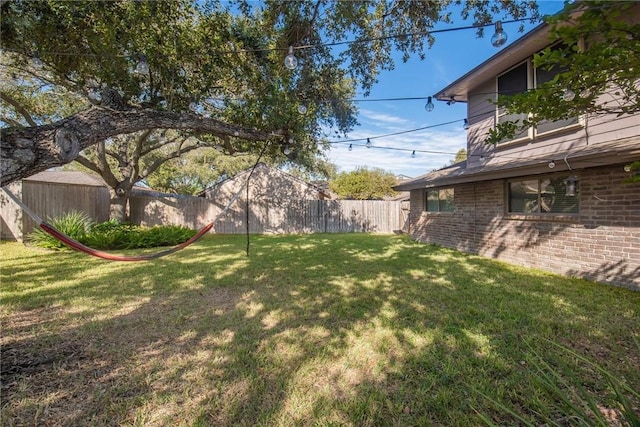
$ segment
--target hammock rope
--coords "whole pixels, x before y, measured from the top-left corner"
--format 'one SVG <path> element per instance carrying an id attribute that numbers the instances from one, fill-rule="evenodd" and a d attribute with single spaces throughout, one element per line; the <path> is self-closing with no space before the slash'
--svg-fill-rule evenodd
<path id="1" fill-rule="evenodd" d="M 58 230 L 54 227 L 43 220 L 6 187 L 2 187 L 5 192 L 37 225 L 42 230 L 63 243 L 72 249 L 92 256 L 112 261 L 147 261 L 159 258 L 176 252 L 190 245 L 198 240 L 210 231 L 219 217 L 223 215 L 232 205 L 240 195 L 242 188 L 237 192 L 228 204 L 216 217 L 212 222 L 206 225 L 193 236 L 186 241 L 168 249 L 154 253 L 130 256 L 109 253 L 91 248 L 72 238 Z"/>

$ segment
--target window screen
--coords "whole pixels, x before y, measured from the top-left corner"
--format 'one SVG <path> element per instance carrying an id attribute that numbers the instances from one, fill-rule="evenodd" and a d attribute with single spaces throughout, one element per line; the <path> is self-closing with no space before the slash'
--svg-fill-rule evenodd
<path id="1" fill-rule="evenodd" d="M 520 93 L 526 92 L 528 88 L 528 71 L 529 63 L 525 62 L 501 75 L 497 79 L 497 88 L 499 96 L 508 96 Z M 507 114 L 506 110 L 502 108 L 498 109 L 497 120 L 498 123 L 511 122 L 518 122 L 521 124 L 523 120 L 527 119 L 528 115 L 526 114 Z M 523 129 L 513 137 L 517 139 L 528 135 L 528 129 Z"/>
<path id="2" fill-rule="evenodd" d="M 439 211 L 439 197 L 438 199 L 439 194 L 438 190 L 431 190 L 427 192 L 427 211 L 435 212 Z"/>
<path id="3" fill-rule="evenodd" d="M 525 62 L 520 65 L 505 73 L 498 77 L 498 93 L 501 95 L 512 95 L 524 92 L 528 89 L 528 62 Z"/>
<path id="4" fill-rule="evenodd" d="M 557 74 L 566 70 L 558 65 L 556 65 L 549 69 L 540 67 L 535 69 L 535 84 L 537 88 L 544 84 L 553 80 Z M 549 121 L 541 121 L 537 126 L 536 130 L 539 134 L 563 128 L 578 123 L 578 117 L 574 117 L 565 120 Z M 551 49 L 557 49 L 564 48 L 564 45 L 560 44 Z"/>

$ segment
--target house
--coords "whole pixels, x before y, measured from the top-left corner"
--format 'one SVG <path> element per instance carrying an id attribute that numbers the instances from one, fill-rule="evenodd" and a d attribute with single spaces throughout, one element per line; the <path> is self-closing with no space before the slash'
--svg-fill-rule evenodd
<path id="1" fill-rule="evenodd" d="M 223 209 L 230 206 L 230 217 L 237 216 L 236 211 L 243 211 L 242 222 L 246 213 L 245 209 L 247 202 L 247 183 L 248 185 L 248 205 L 250 231 L 258 233 L 282 233 L 308 229 L 310 224 L 303 223 L 308 216 L 304 213 L 311 208 L 307 202 L 317 200 L 330 200 L 329 194 L 318 187 L 283 171 L 260 162 L 255 168 L 248 169 L 205 190 L 201 196 L 211 200 L 218 208 Z"/>
<path id="2" fill-rule="evenodd" d="M 410 191 L 410 234 L 414 240 L 432 243 L 525 266 L 640 290 L 640 183 L 625 184 L 630 173 L 624 166 L 640 159 L 640 115 L 578 117 L 570 120 L 542 123 L 535 129 L 529 129 L 512 139 L 491 146 L 485 143 L 486 134 L 505 116 L 488 98 L 514 84 L 533 90 L 540 71 L 533 67 L 532 56 L 551 44 L 548 25 L 543 24 L 439 91 L 434 98 L 444 101 L 466 102 L 469 127 L 467 135 L 467 160 L 399 184 L 394 187 L 397 191 Z"/>
<path id="3" fill-rule="evenodd" d="M 43 219 L 54 218 L 72 211 L 79 211 L 84 212 L 95 222 L 105 221 L 109 218 L 110 202 L 109 188 L 101 178 L 80 171 L 44 171 L 8 185 L 9 190 L 18 197 L 34 212 Z M 34 221 L 20 209 L 4 192 L 0 192 L 1 239 L 21 240 L 37 226 Z"/>
<path id="4" fill-rule="evenodd" d="M 327 192 L 314 185 L 285 172 L 260 162 L 256 167 L 245 170 L 233 177 L 222 181 L 208 188 L 201 193 L 202 197 L 213 199 L 222 204 L 228 203 L 238 191 L 245 187 L 249 175 L 251 175 L 249 186 L 250 198 L 268 201 L 277 204 L 285 204 L 290 200 L 300 199 L 311 200 L 324 200 L 330 198 Z"/>

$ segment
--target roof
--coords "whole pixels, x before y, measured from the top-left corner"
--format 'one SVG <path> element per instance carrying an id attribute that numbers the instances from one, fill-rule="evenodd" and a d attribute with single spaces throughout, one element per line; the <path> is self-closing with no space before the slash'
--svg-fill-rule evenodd
<path id="1" fill-rule="evenodd" d="M 100 177 L 79 171 L 45 171 L 33 175 L 23 179 L 23 181 L 48 183 L 72 185 L 79 185 L 101 187 L 106 187 L 107 185 Z"/>
<path id="2" fill-rule="evenodd" d="M 311 187 L 319 192 L 329 196 L 329 193 L 316 185 L 303 180 L 295 176 L 276 168 L 270 166 L 262 162 L 260 162 L 255 166 L 255 170 L 261 169 L 268 170 L 278 173 L 284 176 L 293 181 L 295 181 L 307 186 Z M 220 187 L 226 183 L 231 181 L 235 181 L 239 179 L 245 179 L 246 176 L 253 171 L 253 168 L 249 168 L 240 172 L 236 175 L 232 177 L 219 182 L 210 187 L 207 188 L 197 195 L 202 196 Z"/>
<path id="3" fill-rule="evenodd" d="M 468 102 L 468 93 L 478 86 L 514 65 L 515 65 L 551 44 L 549 37 L 550 26 L 544 22 L 517 40 L 459 78 L 435 94 L 435 98 L 442 101 L 448 101 L 453 97 L 455 101 L 464 102 Z"/>
<path id="4" fill-rule="evenodd" d="M 397 191 L 405 191 L 465 183 L 484 181 L 547 173 L 551 171 L 548 166 L 549 156 L 546 152 L 535 157 L 525 156 L 506 160 L 500 157 L 489 158 L 479 166 L 469 168 L 466 161 L 421 176 L 409 181 L 401 183 L 393 187 Z M 554 156 L 556 160 L 553 172 L 557 172 L 575 170 L 607 164 L 620 164 L 640 158 L 640 145 L 637 137 L 633 137 L 589 146 L 585 146 L 562 152 L 557 152 Z"/>

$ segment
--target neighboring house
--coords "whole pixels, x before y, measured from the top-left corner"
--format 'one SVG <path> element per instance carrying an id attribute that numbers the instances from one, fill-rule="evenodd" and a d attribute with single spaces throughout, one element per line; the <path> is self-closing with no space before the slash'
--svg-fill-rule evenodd
<path id="1" fill-rule="evenodd" d="M 218 204 L 226 205 L 242 188 L 246 188 L 247 179 L 251 173 L 249 184 L 249 197 L 253 200 L 267 201 L 276 205 L 288 204 L 292 200 L 324 200 L 330 198 L 327 193 L 316 186 L 278 169 L 269 166 L 263 163 L 259 163 L 252 172 L 252 168 L 242 171 L 232 178 L 223 181 L 205 190 L 201 195 L 207 198 L 215 200 Z M 245 193 L 241 194 L 244 200 Z"/>
<path id="2" fill-rule="evenodd" d="M 309 209 L 313 210 L 310 206 L 309 201 L 318 200 L 326 200 L 330 198 L 327 194 L 317 187 L 294 176 L 260 162 L 255 168 L 248 169 L 205 190 L 201 196 L 211 200 L 220 210 L 230 206 L 230 213 L 225 217 L 234 218 L 242 211 L 240 220 L 245 223 L 247 200 L 247 183 L 249 191 L 248 195 L 249 221 L 250 231 L 258 233 L 283 233 L 309 229 L 309 224 L 304 223 L 308 217 Z M 220 229 L 225 229 L 222 223 Z M 316 203 L 315 210 L 319 208 Z"/>
<path id="3" fill-rule="evenodd" d="M 546 122 L 496 146 L 484 143 L 488 130 L 506 117 L 487 98 L 506 88 L 534 89 L 536 80 L 553 78 L 533 67 L 532 56 L 550 44 L 548 25 L 542 25 L 441 90 L 436 96 L 437 100 L 466 102 L 469 127 L 467 138 L 468 160 L 399 184 L 394 188 L 399 191 L 410 191 L 410 234 L 414 239 L 499 259 L 516 264 L 627 287 L 640 291 L 640 183 L 628 184 L 622 182 L 631 175 L 623 167 L 634 160 L 640 160 L 640 115 L 583 117 L 557 122 Z"/>
<path id="4" fill-rule="evenodd" d="M 26 206 L 43 219 L 54 218 L 72 211 L 79 211 L 84 212 L 95 222 L 105 221 L 109 218 L 110 200 L 109 188 L 101 178 L 80 171 L 45 171 L 8 185 L 9 190 L 21 199 Z M 2 220 L 1 239 L 21 240 L 36 227 L 35 222 L 16 205 L 4 192 L 0 192 L 0 211 Z"/>

